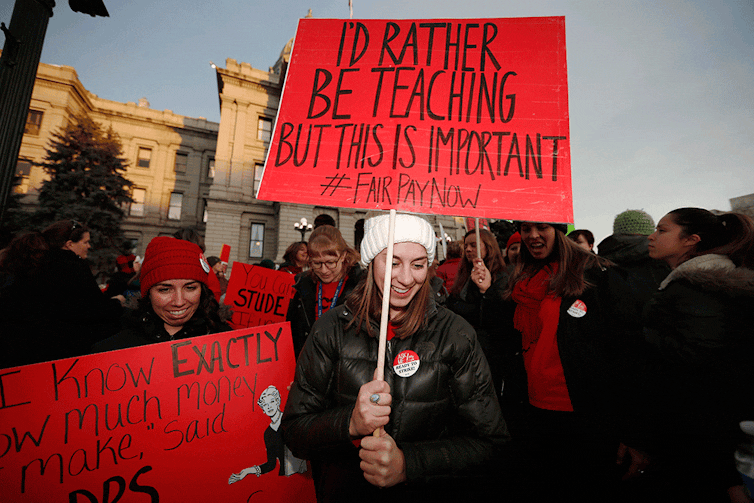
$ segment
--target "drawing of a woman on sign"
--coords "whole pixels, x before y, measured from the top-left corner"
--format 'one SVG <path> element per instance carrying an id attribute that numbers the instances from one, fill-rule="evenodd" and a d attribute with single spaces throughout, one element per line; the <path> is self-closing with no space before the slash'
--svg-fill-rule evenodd
<path id="1" fill-rule="evenodd" d="M 295 473 L 302 473 L 306 471 L 306 461 L 294 457 L 284 444 L 282 435 L 279 429 L 282 417 L 281 398 L 279 391 L 274 385 L 269 385 L 262 393 L 257 403 L 270 418 L 270 424 L 265 430 L 263 439 L 267 453 L 267 460 L 264 464 L 251 466 L 231 475 L 227 484 L 231 484 L 241 480 L 252 472 L 258 477 L 273 470 L 279 464 L 278 476 L 289 476 Z"/>

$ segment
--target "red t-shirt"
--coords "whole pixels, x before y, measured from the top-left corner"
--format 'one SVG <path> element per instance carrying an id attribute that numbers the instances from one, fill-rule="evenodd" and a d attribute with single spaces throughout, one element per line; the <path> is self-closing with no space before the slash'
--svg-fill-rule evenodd
<path id="1" fill-rule="evenodd" d="M 334 296 L 339 283 L 339 281 L 333 281 L 329 283 L 319 283 L 322 287 L 322 312 L 323 314 L 329 310 L 331 306 L 333 297 Z M 339 292 L 338 299 L 342 298 L 345 285 L 348 279 L 347 275 L 343 280 L 341 291 Z M 318 307 L 315 302 L 315 319 L 318 319 Z M 317 289 L 319 289 L 318 285 Z"/>

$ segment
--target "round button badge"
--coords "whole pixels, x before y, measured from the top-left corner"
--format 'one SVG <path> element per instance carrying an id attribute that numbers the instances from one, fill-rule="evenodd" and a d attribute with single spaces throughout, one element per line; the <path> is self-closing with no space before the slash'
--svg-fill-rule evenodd
<path id="1" fill-rule="evenodd" d="M 420 362 L 418 354 L 411 350 L 404 350 L 395 357 L 393 364 L 393 368 L 396 374 L 401 377 L 409 377 L 415 374 L 419 368 Z"/>
<path id="2" fill-rule="evenodd" d="M 567 311 L 569 315 L 576 318 L 580 318 L 586 315 L 587 311 L 587 307 L 585 303 L 580 300 L 576 300 L 569 308 Z"/>

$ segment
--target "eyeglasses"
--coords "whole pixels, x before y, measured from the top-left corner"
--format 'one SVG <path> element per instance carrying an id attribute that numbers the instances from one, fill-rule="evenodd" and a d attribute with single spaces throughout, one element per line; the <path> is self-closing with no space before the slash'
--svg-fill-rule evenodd
<path id="1" fill-rule="evenodd" d="M 330 270 L 334 270 L 340 261 L 341 260 L 340 256 L 337 260 L 321 261 L 314 261 L 312 260 L 309 262 L 311 267 L 314 269 L 319 269 L 323 267 L 323 266 Z"/>

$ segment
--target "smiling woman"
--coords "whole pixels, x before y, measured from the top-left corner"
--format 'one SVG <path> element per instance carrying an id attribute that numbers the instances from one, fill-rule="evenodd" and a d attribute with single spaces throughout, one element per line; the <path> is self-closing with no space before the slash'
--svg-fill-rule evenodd
<path id="1" fill-rule="evenodd" d="M 218 303 L 207 285 L 210 268 L 197 244 L 170 237 L 156 237 L 149 243 L 141 270 L 141 289 L 142 297 L 138 308 L 124 319 L 124 329 L 114 336 L 98 343 L 94 347 L 95 352 L 106 351 L 232 330 L 227 324 L 220 319 Z"/>
<path id="2" fill-rule="evenodd" d="M 361 502 L 394 500 L 419 501 L 447 501 L 483 495 L 483 488 L 478 479 L 463 478 L 490 461 L 495 446 L 507 442 L 507 431 L 493 389 L 489 368 L 472 327 L 459 316 L 433 302 L 427 268 L 434 258 L 436 242 L 432 225 L 418 216 L 397 214 L 389 292 L 384 292 L 387 257 L 389 215 L 381 215 L 366 221 L 360 261 L 368 271 L 343 305 L 330 310 L 317 320 L 298 359 L 295 379 L 288 398 L 282 424 L 287 445 L 297 457 L 313 460 L 318 501 L 352 501 L 357 493 Z M 386 360 L 378 363 L 378 330 L 383 295 L 389 295 L 389 321 Z M 384 380 L 374 380 L 376 365 L 385 365 Z"/>
<path id="3" fill-rule="evenodd" d="M 634 429 L 642 410 L 629 404 L 640 404 L 642 388 L 631 384 L 639 373 L 633 366 L 637 359 L 634 353 L 642 341 L 638 306 L 629 289 L 624 272 L 565 237 L 565 224 L 539 222 L 521 222 L 519 228 L 522 244 L 519 259 L 505 295 L 515 303 L 513 319 L 501 324 L 497 336 L 509 338 L 517 344 L 517 354 L 525 370 L 516 381 L 506 381 L 504 390 L 524 390 L 521 402 L 504 397 L 504 414 L 511 420 L 513 435 L 528 454 L 517 468 L 522 470 L 520 480 L 525 489 L 537 485 L 537 492 L 526 501 L 553 501 L 564 493 L 581 502 L 616 501 L 621 473 L 616 467 L 616 456 L 624 468 L 626 478 L 641 476 L 649 460 L 643 454 L 620 443 L 623 438 L 639 439 L 644 432 Z M 541 466 L 557 466 L 548 477 L 541 477 Z"/>

